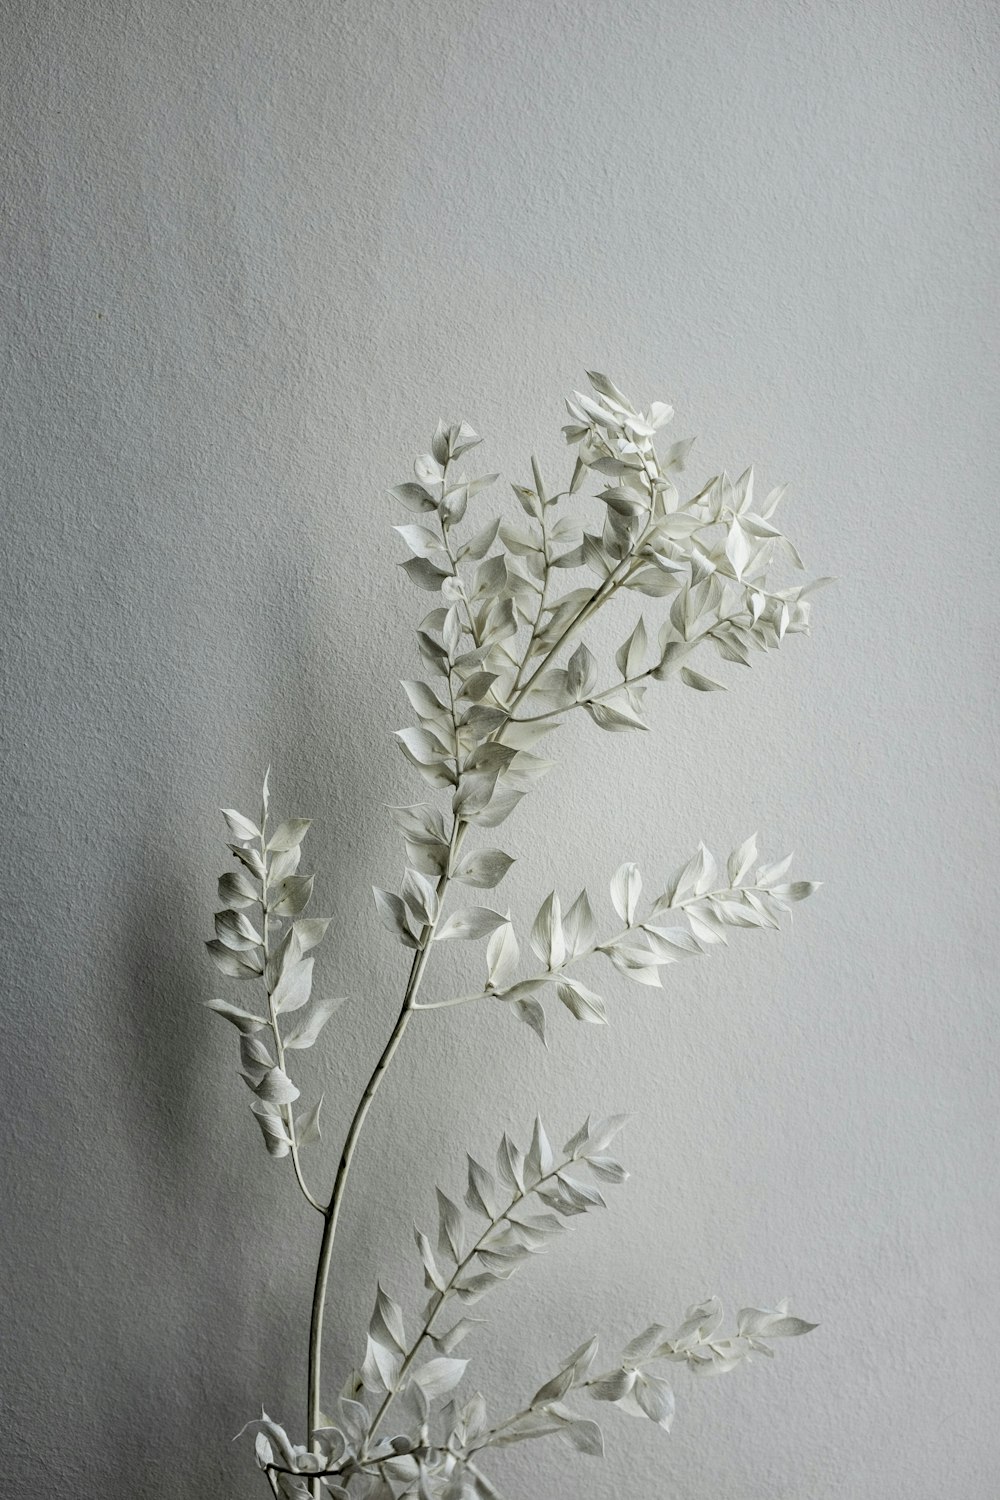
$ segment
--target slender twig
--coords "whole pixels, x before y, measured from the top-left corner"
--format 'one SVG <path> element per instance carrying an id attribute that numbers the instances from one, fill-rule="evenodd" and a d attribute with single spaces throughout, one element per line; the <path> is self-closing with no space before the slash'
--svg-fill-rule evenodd
<path id="1" fill-rule="evenodd" d="M 422 1328 L 403 1360 L 394 1389 L 388 1392 L 373 1416 L 370 1431 L 377 1436 L 377 1428 L 400 1390 L 417 1354 L 431 1333 L 433 1321 L 460 1278 L 497 1229 L 509 1222 L 515 1209 L 573 1163 L 574 1158 L 568 1156 L 531 1186 L 517 1192 L 502 1212 L 490 1222 L 473 1246 L 457 1264 L 444 1287 L 440 1288 L 425 1318 Z"/>
<path id="2" fill-rule="evenodd" d="M 359 1137 L 369 1110 L 387 1069 L 404 1035 L 429 956 L 452 866 L 460 841 L 460 821 L 456 820 L 453 828 L 448 865 L 437 882 L 438 908 L 433 921 L 425 926 L 421 935 L 421 946 L 412 963 L 401 1008 L 391 1035 L 370 1077 L 349 1129 L 341 1157 L 330 1202 L 326 1210 L 315 1281 L 310 1323 L 307 1439 L 311 1444 L 313 1431 L 320 1425 L 320 1397 L 322 1358 L 322 1338 L 326 1295 L 335 1236 L 350 1170 Z"/>

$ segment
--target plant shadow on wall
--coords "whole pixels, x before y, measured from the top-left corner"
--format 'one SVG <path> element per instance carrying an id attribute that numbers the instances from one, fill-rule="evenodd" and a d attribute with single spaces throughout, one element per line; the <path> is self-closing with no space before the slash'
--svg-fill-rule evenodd
<path id="1" fill-rule="evenodd" d="M 609 1015 L 592 976 L 608 963 L 638 984 L 658 989 L 670 964 L 697 959 L 732 937 L 776 928 L 815 884 L 787 878 L 789 859 L 761 859 L 754 836 L 738 844 L 721 864 L 701 845 L 669 881 L 647 892 L 637 866 L 625 862 L 610 879 L 610 900 L 591 903 L 587 892 L 551 892 L 520 940 L 501 897 L 454 905 L 457 890 L 497 891 L 513 863 L 494 834 L 550 769 L 542 743 L 572 716 L 612 733 L 644 730 L 643 696 L 656 683 L 707 693 L 723 686 L 701 670 L 709 650 L 740 666 L 808 629 L 812 584 L 785 586 L 774 574 L 803 564 L 775 520 L 783 490 L 756 499 L 752 470 L 733 482 L 723 473 L 683 500 L 678 484 L 690 443 L 657 444 L 672 411 L 660 402 L 641 412 L 603 376 L 591 374 L 592 394 L 573 396 L 565 436 L 577 453 L 567 488 L 551 489 L 532 460 L 530 485 L 513 486 L 522 513 L 516 520 L 478 517 L 479 497 L 499 476 L 468 477 L 459 466 L 481 440 L 467 425 L 439 426 L 412 479 L 391 492 L 412 518 L 395 528 L 412 554 L 402 566 L 414 585 L 436 597 L 416 633 L 426 677 L 403 683 L 418 723 L 397 733 L 400 749 L 431 790 L 432 801 L 392 809 L 405 846 L 406 868 L 400 891 L 375 890 L 378 915 L 412 959 L 396 1022 L 357 1105 L 329 1197 L 311 1168 L 321 1141 L 321 1097 L 301 1094 L 294 1060 L 335 1025 L 340 999 L 313 998 L 313 966 L 331 920 L 307 915 L 315 877 L 300 864 L 308 820 L 272 816 L 266 777 L 259 813 L 225 812 L 235 866 L 221 876 L 211 956 L 236 989 L 206 1003 L 236 1029 L 250 1109 L 270 1156 L 287 1164 L 316 1223 L 318 1254 L 310 1323 L 304 1442 L 266 1414 L 246 1426 L 272 1494 L 302 1500 L 328 1495 L 373 1500 L 494 1500 L 500 1493 L 488 1472 L 495 1449 L 554 1434 L 587 1456 L 604 1452 L 596 1413 L 608 1405 L 669 1430 L 674 1412 L 672 1365 L 698 1376 L 723 1373 L 814 1327 L 781 1305 L 741 1310 L 729 1325 L 715 1296 L 628 1339 L 608 1363 L 585 1338 L 513 1413 L 492 1412 L 467 1373 L 466 1345 L 480 1322 L 476 1305 L 537 1252 L 563 1253 L 567 1227 L 605 1204 L 604 1194 L 627 1175 L 611 1151 L 622 1118 L 586 1119 L 567 1141 L 551 1144 L 539 1117 L 515 1141 L 504 1133 L 490 1167 L 468 1157 L 458 1184 L 456 1161 L 438 1192 L 435 1234 L 416 1231 L 415 1269 L 429 1296 L 411 1315 L 379 1285 L 363 1356 L 335 1394 L 323 1374 L 324 1324 L 336 1238 L 356 1147 L 372 1103 L 418 1012 L 496 1003 L 545 1039 L 548 1006 L 563 1006 L 576 1021 L 604 1025 Z M 458 995 L 437 997 L 423 985 L 439 943 L 485 943 L 485 976 Z M 614 599 L 644 601 L 656 625 L 639 616 L 604 670 L 581 636 Z"/>
<path id="2" fill-rule="evenodd" d="M 188 1442 L 192 1424 L 207 1409 L 236 1410 L 246 1388 L 245 1374 L 213 1349 L 205 1310 L 210 1297 L 214 1315 L 239 1328 L 256 1288 L 237 1262 L 223 1282 L 190 1277 L 192 1263 L 212 1261 L 218 1245 L 239 1237 L 241 1213 L 233 1200 L 205 1185 L 205 1057 L 188 1028 L 176 1026 L 178 1000 L 202 988 L 203 970 L 180 935 L 171 907 L 178 892 L 196 884 L 187 854 L 148 841 L 125 885 L 133 895 L 124 913 L 122 947 L 130 954 L 129 991 L 140 1025 L 109 1024 L 108 1050 L 121 1051 L 127 1067 L 115 1131 L 117 1154 L 129 1156 L 130 1216 L 161 1225 L 167 1205 L 172 1228 L 153 1237 L 160 1260 L 126 1261 L 132 1273 L 115 1300 L 121 1324 L 109 1334 L 108 1378 L 90 1388 L 87 1403 L 101 1407 L 105 1436 L 102 1478 L 106 1494 L 132 1494 L 141 1474 L 154 1494 L 156 1467 L 147 1440 L 149 1410 L 155 1405 L 161 1411 L 157 1449 L 166 1441 L 178 1450 Z M 172 1369 L 182 1362 L 186 1375 L 175 1400 L 162 1399 Z M 211 1377 L 211 1391 L 190 1380 L 192 1369 Z M 177 1479 L 164 1473 L 162 1494 Z M 222 1141 L 221 1122 L 213 1137 Z"/>

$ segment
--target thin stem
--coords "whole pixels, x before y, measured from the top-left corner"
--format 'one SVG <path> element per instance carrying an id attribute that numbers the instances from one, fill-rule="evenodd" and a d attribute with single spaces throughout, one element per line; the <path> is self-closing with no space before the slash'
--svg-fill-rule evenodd
<path id="1" fill-rule="evenodd" d="M 557 652 L 568 643 L 627 578 L 635 564 L 652 520 L 652 508 L 651 504 L 650 519 L 626 554 L 562 631 L 554 644 L 521 687 L 515 691 L 506 710 L 511 715 Z"/>
<path id="2" fill-rule="evenodd" d="M 370 1107 L 405 1032 L 428 959 L 444 896 L 461 839 L 461 825 L 457 819 L 453 827 L 448 864 L 437 883 L 438 911 L 433 921 L 424 927 L 421 937 L 421 946 L 412 963 L 401 1008 L 391 1035 L 370 1077 L 349 1129 L 341 1157 L 330 1202 L 326 1210 L 315 1281 L 310 1322 L 307 1440 L 311 1445 L 313 1432 L 320 1424 L 320 1400 L 322 1369 L 322 1341 L 326 1297 L 335 1236 L 355 1150 Z"/>
<path id="3" fill-rule="evenodd" d="M 570 712 L 574 709 L 584 707 L 588 704 L 599 703 L 620 691 L 622 687 L 628 687 L 653 675 L 658 668 L 658 664 L 630 678 L 624 678 L 621 683 L 614 684 L 598 693 L 593 693 L 582 699 L 537 714 L 513 717 L 510 722 L 518 724 L 541 722 Z"/>

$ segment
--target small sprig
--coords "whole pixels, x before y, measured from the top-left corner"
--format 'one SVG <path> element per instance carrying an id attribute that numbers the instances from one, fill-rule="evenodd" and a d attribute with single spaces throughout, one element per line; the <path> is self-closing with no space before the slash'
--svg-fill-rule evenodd
<path id="1" fill-rule="evenodd" d="M 304 1008 L 310 1001 L 314 959 L 306 956 L 321 942 L 331 919 L 301 916 L 311 900 L 315 877 L 299 873 L 302 842 L 310 821 L 290 818 L 268 833 L 269 794 L 267 774 L 263 784 L 259 825 L 231 808 L 222 813 L 233 841 L 229 846 L 240 868 L 218 878 L 219 899 L 224 904 L 215 916 L 216 937 L 206 944 L 217 967 L 230 978 L 261 980 L 266 1009 L 263 1015 L 215 998 L 204 1003 L 240 1031 L 241 1076 L 255 1097 L 250 1106 L 271 1157 L 292 1157 L 296 1178 L 310 1204 L 322 1212 L 321 1205 L 305 1183 L 299 1155 L 302 1148 L 321 1140 L 319 1117 L 323 1097 L 298 1114 L 291 1109 L 301 1094 L 287 1072 L 287 1052 L 311 1048 L 342 999 L 320 999 L 284 1034 L 278 1017 Z M 247 913 L 257 908 L 257 927 Z M 268 1033 L 272 1051 L 260 1036 Z"/>
<path id="2" fill-rule="evenodd" d="M 627 1414 L 649 1420 L 669 1432 L 676 1411 L 673 1390 L 664 1376 L 649 1367 L 661 1362 L 682 1362 L 696 1375 L 727 1373 L 756 1354 L 774 1357 L 768 1340 L 803 1335 L 818 1326 L 789 1314 L 786 1301 L 771 1310 L 745 1308 L 738 1314 L 735 1334 L 719 1337 L 724 1311 L 717 1296 L 690 1307 L 680 1328 L 670 1337 L 662 1325 L 652 1325 L 626 1346 L 617 1365 L 598 1375 L 591 1374 L 598 1351 L 598 1339 L 592 1338 L 563 1360 L 557 1373 L 542 1385 L 525 1408 L 499 1424 L 478 1433 L 462 1450 L 470 1456 L 490 1447 L 500 1447 L 551 1434 L 563 1435 L 580 1452 L 603 1457 L 604 1444 L 600 1426 L 564 1403 L 575 1394 L 612 1404 Z"/>
<path id="3" fill-rule="evenodd" d="M 675 874 L 641 921 L 637 916 L 643 881 L 635 863 L 623 863 L 610 882 L 611 901 L 625 928 L 602 940 L 586 889 L 582 890 L 564 915 L 558 894 L 552 891 L 538 911 L 529 937 L 532 950 L 547 967 L 529 976 L 514 979 L 520 948 L 509 917 L 498 923 L 487 947 L 487 983 L 482 991 L 445 1000 L 420 1002 L 416 1009 L 445 1008 L 491 998 L 510 1004 L 517 1014 L 545 1040 L 545 1020 L 536 997 L 551 986 L 574 1019 L 603 1025 L 608 1019 L 604 1000 L 568 970 L 596 954 L 606 958 L 632 981 L 647 986 L 662 987 L 661 969 L 678 962 L 707 953 L 713 946 L 728 943 L 727 928 L 778 929 L 780 915 L 818 889 L 816 881 L 784 881 L 792 857 L 759 866 L 755 834 L 732 851 L 723 876 L 712 854 L 703 843 L 693 857 Z M 663 925 L 672 915 L 680 918 L 685 925 Z"/>

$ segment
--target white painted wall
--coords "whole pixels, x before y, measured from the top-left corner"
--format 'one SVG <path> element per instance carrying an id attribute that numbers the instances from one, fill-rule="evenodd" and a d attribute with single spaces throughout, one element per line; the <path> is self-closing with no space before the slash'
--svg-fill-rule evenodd
<path id="1" fill-rule="evenodd" d="M 344 929 L 324 960 L 324 986 L 356 996 L 321 1056 L 335 1137 L 394 1015 L 404 964 L 376 926 L 365 891 L 398 878 L 400 854 L 383 806 L 418 794 L 389 737 L 407 713 L 394 680 L 415 670 L 411 628 L 421 601 L 402 584 L 385 499 L 440 414 L 467 417 L 488 436 L 487 463 L 523 478 L 529 451 L 560 464 L 561 399 L 589 364 L 678 407 L 678 431 L 700 433 L 691 479 L 754 459 L 766 481 L 792 480 L 794 528 L 810 568 L 841 578 L 817 603 L 818 630 L 710 698 L 661 692 L 649 736 L 613 740 L 575 723 L 546 788 L 510 827 L 522 914 L 554 883 L 600 885 L 626 854 L 661 872 L 703 838 L 722 845 L 756 827 L 828 885 L 780 939 L 746 941 L 671 980 L 663 997 L 609 984 L 615 1023 L 605 1034 L 557 1020 L 550 1055 L 500 1013 L 447 1012 L 413 1029 L 366 1138 L 339 1251 L 329 1357 L 338 1375 L 357 1350 L 376 1275 L 413 1300 L 410 1221 L 430 1218 L 431 1187 L 542 1106 L 558 1131 L 592 1108 L 633 1110 L 624 1148 L 634 1175 L 612 1213 L 495 1297 L 478 1379 L 501 1402 L 530 1392 L 559 1355 L 594 1331 L 613 1339 L 714 1290 L 734 1304 L 786 1294 L 823 1328 L 770 1366 L 695 1388 L 681 1376 L 674 1435 L 609 1415 L 604 1466 L 536 1446 L 497 1467 L 512 1497 L 660 1500 L 984 1500 L 997 1493 L 995 869 L 997 466 L 993 426 L 991 59 L 997 15 L 986 3 L 357 3 L 263 0 L 11 4 L 5 7 L 3 426 L 6 476 L 4 926 L 6 938 L 3 1440 L 10 1496 L 239 1496 L 263 1491 L 231 1436 L 259 1404 L 297 1424 L 314 1226 L 258 1145 L 225 1030 L 195 1005 L 215 987 L 203 950 L 220 854 L 218 806 L 249 801 L 269 758 L 280 803 L 314 817 L 320 904 Z"/>

